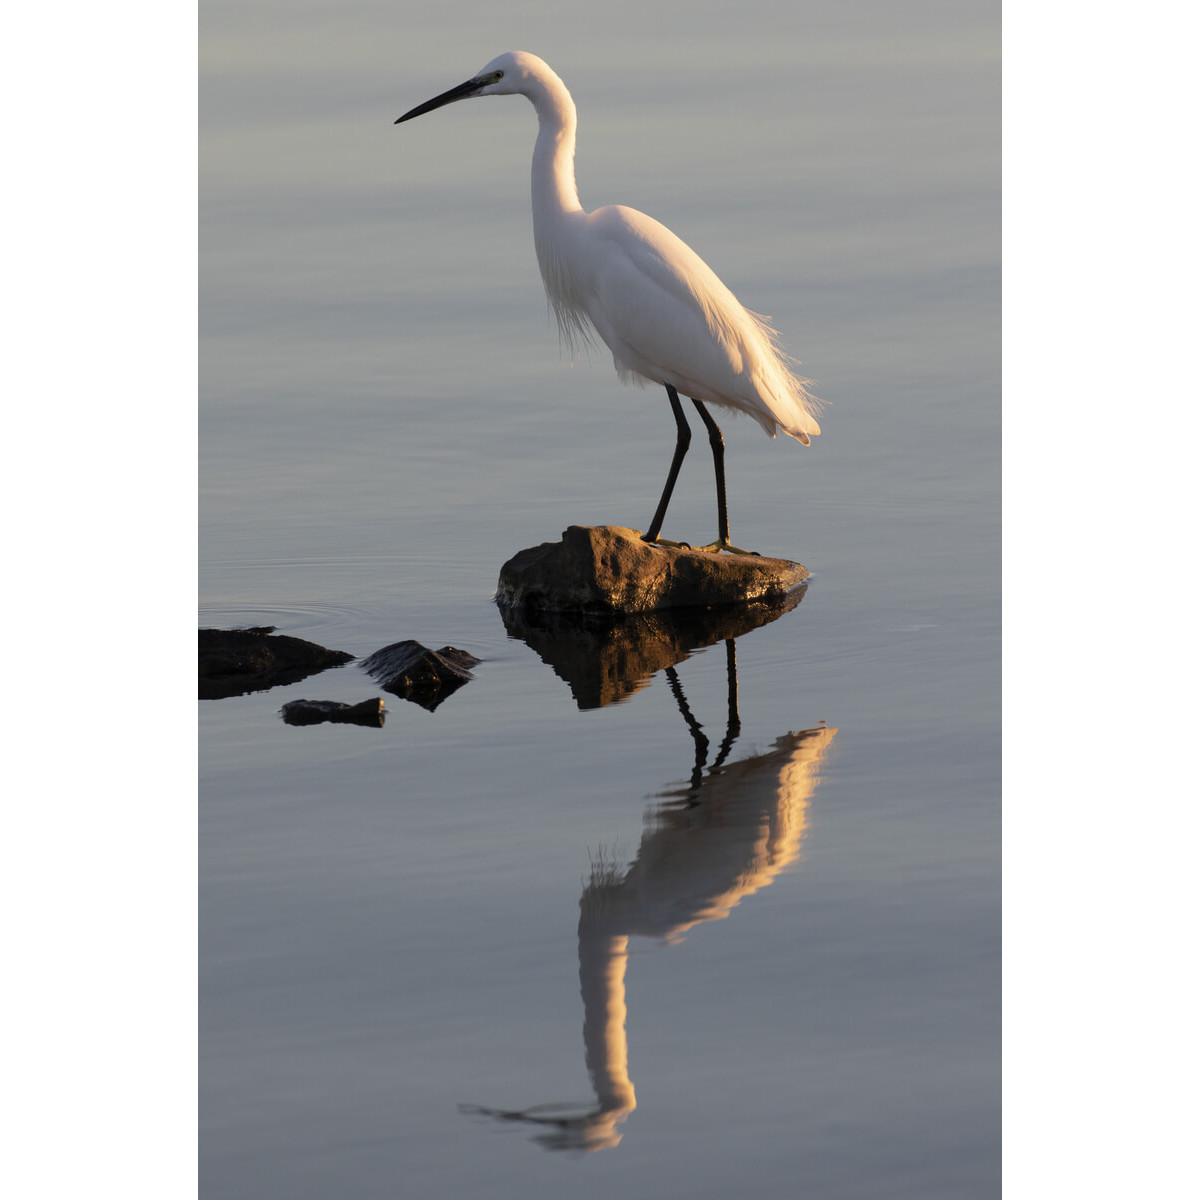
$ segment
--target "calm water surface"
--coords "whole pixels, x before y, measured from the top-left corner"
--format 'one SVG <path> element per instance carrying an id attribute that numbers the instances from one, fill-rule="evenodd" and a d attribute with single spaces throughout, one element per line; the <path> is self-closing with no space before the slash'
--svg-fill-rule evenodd
<path id="1" fill-rule="evenodd" d="M 202 7 L 201 625 L 265 624 L 361 656 L 402 638 L 463 647 L 482 659 L 473 680 L 432 712 L 390 696 L 383 728 L 284 726 L 278 709 L 295 697 L 358 701 L 381 693 L 355 663 L 287 687 L 201 704 L 202 1195 L 216 1197 L 639 1195 L 991 1196 L 999 1193 L 999 702 L 997 13 L 974 3 L 608 5 L 604 12 L 530 4 L 506 20 L 482 3 L 436 12 L 372 3 L 208 3 Z M 527 189 L 535 117 L 519 96 L 453 107 L 396 129 L 393 118 L 512 47 L 539 52 L 564 77 L 580 108 L 578 177 L 585 206 L 623 201 L 653 214 L 694 245 L 748 306 L 770 313 L 829 405 L 813 448 L 766 440 L 750 421 L 725 421 L 734 540 L 805 562 L 814 577 L 798 606 L 758 626 L 637 625 L 613 640 L 572 628 L 510 629 L 491 600 L 502 561 L 574 524 L 647 524 L 671 454 L 674 427 L 661 392 L 620 387 L 605 353 L 572 364 L 559 350 L 533 257 Z M 665 534 L 705 540 L 715 534 L 710 461 L 699 437 L 682 473 Z"/>

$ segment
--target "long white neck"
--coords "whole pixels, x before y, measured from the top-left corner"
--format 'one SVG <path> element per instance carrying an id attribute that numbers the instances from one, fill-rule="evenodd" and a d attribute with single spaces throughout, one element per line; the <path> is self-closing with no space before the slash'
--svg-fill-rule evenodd
<path id="1" fill-rule="evenodd" d="M 538 115 L 539 130 L 532 161 L 531 177 L 533 210 L 535 229 L 559 215 L 581 211 L 574 171 L 577 119 L 576 107 L 563 81 L 547 66 L 529 81 L 532 85 L 527 93 Z"/>
<path id="2" fill-rule="evenodd" d="M 532 160 L 531 183 L 534 239 L 539 268 L 561 338 L 573 354 L 594 339 L 585 303 L 587 282 L 580 274 L 584 258 L 574 251 L 583 213 L 575 183 L 574 160 L 577 119 L 575 105 L 564 83 L 544 62 L 530 78 L 525 92 L 538 113 L 539 129 Z"/>

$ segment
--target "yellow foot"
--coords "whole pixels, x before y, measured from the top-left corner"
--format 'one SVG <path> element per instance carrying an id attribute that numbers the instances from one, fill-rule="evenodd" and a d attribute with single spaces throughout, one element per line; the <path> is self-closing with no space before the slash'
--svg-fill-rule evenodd
<path id="1" fill-rule="evenodd" d="M 724 552 L 741 555 L 761 557 L 761 553 L 757 551 L 751 551 L 740 548 L 732 544 L 727 540 L 718 540 L 706 545 L 694 547 L 689 543 L 680 541 L 674 541 L 661 537 L 651 540 L 644 537 L 641 539 L 649 544 L 665 547 L 716 553 Z"/>
<path id="2" fill-rule="evenodd" d="M 733 545 L 727 539 L 716 541 L 707 545 L 696 547 L 697 550 L 716 553 L 725 552 L 733 554 L 752 556 L 761 556 L 760 552 L 746 550 Z"/>

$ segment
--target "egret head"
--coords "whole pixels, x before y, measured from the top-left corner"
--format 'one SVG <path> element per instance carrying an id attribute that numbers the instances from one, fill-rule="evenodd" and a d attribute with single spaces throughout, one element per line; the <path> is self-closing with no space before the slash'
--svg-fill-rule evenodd
<path id="1" fill-rule="evenodd" d="M 535 56 L 521 51 L 503 53 L 491 61 L 470 79 L 416 107 L 397 119 L 395 123 L 400 123 L 456 101 L 480 96 L 527 93 L 527 82 L 543 62 Z"/>

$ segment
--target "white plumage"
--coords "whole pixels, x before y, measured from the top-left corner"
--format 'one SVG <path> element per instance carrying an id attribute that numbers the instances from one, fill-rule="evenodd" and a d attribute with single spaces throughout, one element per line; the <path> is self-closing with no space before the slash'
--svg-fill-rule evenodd
<path id="1" fill-rule="evenodd" d="M 534 238 L 541 275 L 562 337 L 573 352 L 597 334 L 612 353 L 617 372 L 624 382 L 653 382 L 666 387 L 679 432 L 666 488 L 645 540 L 656 541 L 690 435 L 677 394 L 692 398 L 709 431 L 717 477 L 719 537 L 709 548 L 731 550 L 724 492 L 723 440 L 704 403 L 747 413 L 773 438 L 779 429 L 806 445 L 820 433 L 816 401 L 778 347 L 777 338 L 767 319 L 745 309 L 703 260 L 669 229 L 642 213 L 624 206 L 608 206 L 587 213 L 580 204 L 574 176 L 576 107 L 564 83 L 542 59 L 525 52 L 509 52 L 494 59 L 471 79 L 405 114 L 398 123 L 463 98 L 518 93 L 530 99 L 540 120 L 531 171 Z"/>

